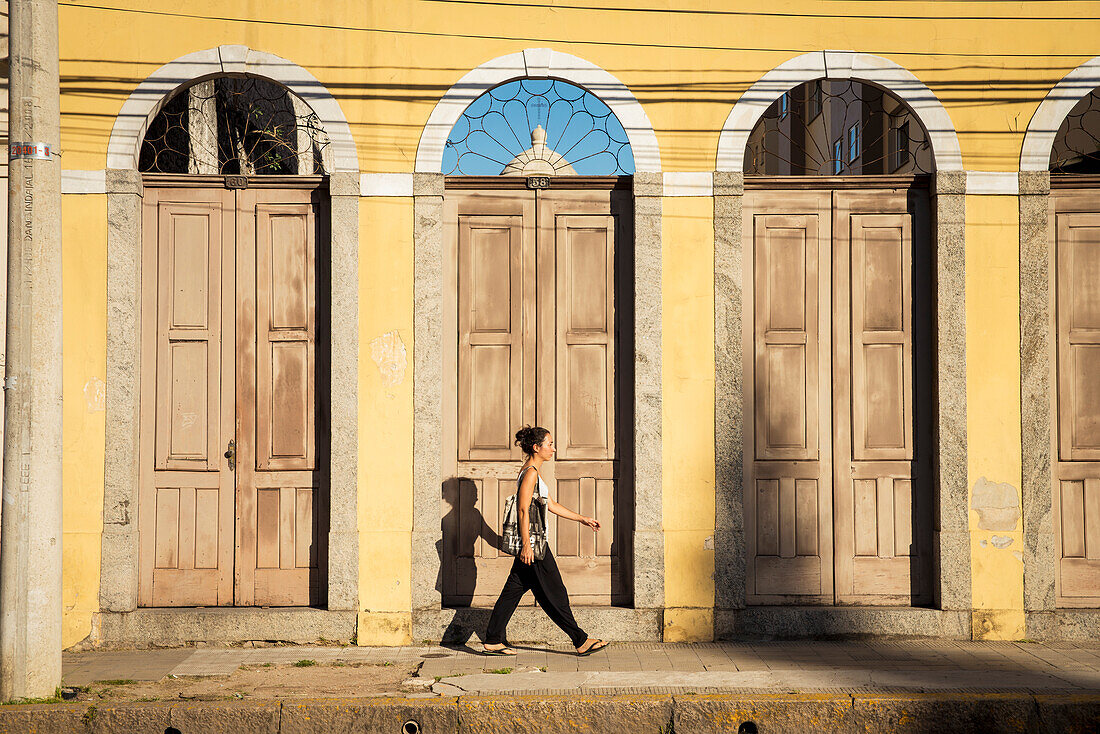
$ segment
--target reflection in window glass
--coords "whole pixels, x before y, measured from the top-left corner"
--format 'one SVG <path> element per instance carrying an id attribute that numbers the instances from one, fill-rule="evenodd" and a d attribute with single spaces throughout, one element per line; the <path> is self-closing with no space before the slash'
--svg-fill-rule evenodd
<path id="1" fill-rule="evenodd" d="M 852 80 L 817 79 L 801 85 L 775 100 L 758 121 L 748 138 L 743 171 L 751 175 L 807 175 L 814 176 L 847 175 L 928 174 L 934 169 L 932 150 L 926 132 L 911 109 L 893 94 L 873 84 Z M 837 151 L 834 144 L 839 141 L 842 147 Z"/>
<path id="2" fill-rule="evenodd" d="M 891 146 L 892 154 L 892 167 L 894 172 L 898 172 L 903 168 L 907 166 L 910 160 L 910 150 L 911 146 L 910 133 L 910 126 L 908 120 L 897 124 L 892 130 L 892 142 Z"/>
<path id="3" fill-rule="evenodd" d="M 1064 120 L 1057 133 L 1052 148 L 1049 169 L 1052 173 L 1100 174 L 1100 87 L 1092 91 L 1077 103 Z"/>
<path id="4" fill-rule="evenodd" d="M 197 82 L 176 93 L 151 121 L 145 134 L 139 156 L 139 170 L 148 173 L 258 175 L 323 174 L 322 152 L 329 143 L 317 116 L 304 102 L 280 84 L 258 77 L 225 76 Z"/>

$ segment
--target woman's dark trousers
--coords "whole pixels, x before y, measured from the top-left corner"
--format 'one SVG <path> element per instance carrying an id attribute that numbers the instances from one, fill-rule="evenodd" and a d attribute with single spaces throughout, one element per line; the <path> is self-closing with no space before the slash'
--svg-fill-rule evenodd
<path id="1" fill-rule="evenodd" d="M 568 594 L 553 556 L 548 548 L 543 560 L 536 560 L 530 565 L 525 564 L 517 557 L 513 563 L 511 571 L 491 614 L 484 643 L 499 644 L 506 641 L 506 627 L 526 590 L 533 591 L 536 601 L 551 619 L 556 624 L 569 636 L 574 647 L 580 647 L 589 637 L 577 624 L 569 607 Z"/>

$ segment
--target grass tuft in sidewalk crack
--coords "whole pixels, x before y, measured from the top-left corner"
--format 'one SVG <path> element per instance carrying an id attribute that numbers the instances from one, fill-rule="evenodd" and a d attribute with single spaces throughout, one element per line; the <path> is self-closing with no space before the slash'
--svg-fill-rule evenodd
<path id="1" fill-rule="evenodd" d="M 493 674 L 510 674 L 514 668 L 508 667 L 487 671 L 488 673 Z"/>
<path id="2" fill-rule="evenodd" d="M 308 659 L 303 659 L 294 663 L 294 667 L 309 667 L 317 665 L 316 661 Z"/>

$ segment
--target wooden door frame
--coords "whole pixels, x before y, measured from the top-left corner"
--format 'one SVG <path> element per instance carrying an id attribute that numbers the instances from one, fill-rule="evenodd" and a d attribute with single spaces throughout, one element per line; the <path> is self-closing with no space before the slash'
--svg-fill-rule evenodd
<path id="1" fill-rule="evenodd" d="M 604 216 L 606 201 L 585 196 L 586 192 L 629 191 L 620 178 L 570 178 L 568 188 L 557 187 L 540 198 L 538 191 L 526 188 L 524 179 L 509 178 L 504 181 L 466 177 L 457 179 L 452 195 L 444 200 L 444 221 L 448 222 L 443 254 L 443 358 L 442 467 L 446 495 L 456 503 L 460 484 L 473 478 L 491 482 L 502 472 L 511 476 L 523 458 L 516 448 L 508 460 L 462 459 L 457 452 L 465 426 L 458 416 L 464 390 L 459 381 L 460 300 L 461 294 L 458 211 L 463 202 L 479 201 L 478 216 L 521 217 L 544 228 L 541 218 L 550 196 L 560 201 L 576 200 L 580 206 L 569 209 L 571 216 Z M 612 560 L 612 588 L 608 598 L 585 597 L 573 588 L 574 604 L 630 606 L 632 601 L 626 570 L 632 567 L 629 539 L 632 528 L 633 503 L 628 501 L 628 474 L 633 465 L 630 436 L 621 432 L 630 430 L 633 386 L 631 365 L 623 365 L 624 356 L 633 350 L 626 340 L 632 336 L 631 311 L 617 306 L 628 301 L 630 285 L 622 274 L 627 266 L 631 223 L 620 198 L 612 201 L 611 210 L 616 219 L 614 259 L 615 363 L 626 368 L 613 370 L 613 416 L 616 440 L 621 445 L 612 464 L 622 490 L 616 492 L 615 541 L 620 550 Z M 524 299 L 521 341 L 525 361 L 532 360 L 540 369 L 524 372 L 522 414 L 539 416 L 535 421 L 556 431 L 560 407 L 545 396 L 557 394 L 554 369 L 543 369 L 555 363 L 543 352 L 556 341 L 555 309 L 534 310 L 535 299 Z M 555 241 L 531 229 L 524 244 L 530 251 L 516 264 L 526 283 L 533 284 L 539 297 L 548 292 L 557 298 Z M 454 594 L 450 568 L 443 567 L 442 596 L 465 600 L 473 594 Z M 456 529 L 447 523 L 455 519 L 456 505 L 445 513 L 442 543 L 446 544 Z M 558 564 L 569 583 L 569 569 L 582 560 L 558 555 Z M 544 478 L 554 487 L 558 462 L 552 462 L 542 469 Z M 551 548 L 556 543 L 558 520 L 553 514 L 548 519 Z M 536 263 L 550 264 L 534 282 Z M 445 547 L 440 559 L 446 562 L 452 549 Z M 508 565 L 503 557 L 491 563 Z"/>
<path id="2" fill-rule="evenodd" d="M 964 244 L 965 173 L 948 171 L 922 177 L 759 177 L 724 171 L 713 173 L 715 249 L 715 350 L 716 384 L 715 418 L 716 492 L 715 565 L 715 634 L 719 637 L 737 634 L 784 634 L 800 636 L 819 634 L 888 634 L 903 629 L 912 634 L 969 639 L 971 628 L 969 506 L 966 439 L 965 324 L 960 322 L 965 310 Z M 801 189 L 824 187 L 850 189 L 927 185 L 930 190 L 930 229 L 932 252 L 933 341 L 931 347 L 936 384 L 933 459 L 936 468 L 934 492 L 937 502 L 933 520 L 934 596 L 932 608 L 790 607 L 746 607 L 745 514 L 743 494 L 745 427 L 740 419 L 744 389 L 742 323 L 751 316 L 743 291 L 744 249 L 742 239 L 743 195 L 746 190 L 781 188 L 785 185 Z"/>
<path id="3" fill-rule="evenodd" d="M 848 221 L 849 212 L 912 213 L 910 280 L 914 287 L 908 308 L 913 319 L 931 294 L 922 293 L 920 287 L 930 285 L 921 275 L 918 248 L 927 237 L 925 197 L 909 193 L 922 190 L 919 177 L 883 177 L 886 185 L 874 187 L 856 177 L 840 179 L 832 185 L 806 185 L 806 177 L 769 177 L 768 186 L 751 187 L 752 196 L 761 199 L 755 207 L 745 201 L 743 238 L 746 264 L 742 290 L 747 304 L 755 303 L 756 286 L 752 263 L 756 262 L 753 222 L 758 214 L 816 211 L 828 229 L 821 255 L 828 260 L 819 263 L 822 280 L 830 285 L 827 297 L 822 297 L 820 319 L 821 361 L 828 376 L 820 388 L 822 481 L 829 482 L 828 504 L 820 505 L 822 557 L 832 567 L 822 571 L 829 587 L 820 600 L 803 600 L 803 604 L 858 605 L 860 596 L 842 592 L 837 584 L 850 575 L 851 560 L 836 552 L 845 545 L 842 536 L 850 531 L 844 483 L 850 481 L 848 457 L 853 430 L 850 406 L 846 406 L 850 392 L 851 348 L 848 317 L 850 305 Z M 746 556 L 747 578 L 752 579 L 753 555 L 750 549 L 755 547 L 755 492 L 750 491 L 755 463 L 755 426 L 759 417 L 751 388 L 746 388 L 741 416 L 745 426 L 745 458 Z M 931 527 L 924 527 L 920 517 L 914 517 L 914 542 L 922 546 L 926 555 L 931 551 Z M 750 307 L 742 324 L 741 343 L 755 344 L 755 306 Z M 911 392 L 915 389 L 915 372 L 930 354 L 920 354 L 916 339 L 907 373 Z M 924 402 L 931 402 L 930 394 L 918 399 L 914 392 L 913 405 L 919 408 L 908 425 L 910 444 L 921 429 L 914 424 L 925 411 Z M 926 474 L 927 437 L 920 437 L 920 447 L 912 461 L 914 474 Z M 779 596 L 763 596 L 746 591 L 746 601 L 751 604 L 790 603 Z M 755 361 L 745 354 L 745 385 L 754 385 Z M 930 594 L 914 593 L 909 605 L 920 606 L 931 601 Z M 917 555 L 922 580 L 931 569 L 931 559 Z M 867 203 L 886 198 L 889 208 Z M 901 210 L 897 203 L 900 196 L 904 196 Z"/>
<path id="4" fill-rule="evenodd" d="M 106 456 L 100 599 L 101 616 L 128 613 L 138 609 L 138 547 L 137 528 L 139 472 L 140 372 L 142 197 L 145 186 L 167 187 L 226 186 L 225 176 L 160 175 L 147 177 L 133 170 L 108 170 L 106 177 L 108 227 L 108 316 Z M 329 308 L 342 316 L 331 324 L 330 392 L 331 397 L 329 432 L 331 437 L 329 551 L 327 612 L 319 617 L 314 609 L 308 624 L 326 630 L 329 638 L 339 626 L 341 638 L 353 636 L 358 593 L 357 476 L 358 468 L 358 237 L 359 175 L 354 172 L 336 172 L 323 177 L 251 176 L 249 186 L 260 188 L 308 185 L 327 189 L 330 222 L 329 261 L 340 265 L 331 269 Z M 256 610 L 256 623 L 268 625 L 268 635 L 299 634 L 282 628 L 290 620 Z M 210 636 L 234 635 L 237 622 L 226 618 L 224 633 L 211 628 Z"/>
<path id="5" fill-rule="evenodd" d="M 633 456 L 646 456 L 646 463 L 633 468 L 635 499 L 632 567 L 624 572 L 632 582 L 633 607 L 591 608 L 601 621 L 599 627 L 618 639 L 661 639 L 664 598 L 664 541 L 661 526 L 662 504 L 661 469 L 661 204 L 663 186 L 661 173 L 638 173 L 631 177 L 600 179 L 588 177 L 552 177 L 551 187 L 574 182 L 581 186 L 632 189 L 634 201 L 632 248 L 625 248 L 625 266 L 632 275 L 633 292 L 628 297 L 633 306 L 634 371 L 632 425 L 619 435 L 631 437 Z M 414 508 L 412 601 L 414 638 L 461 634 L 455 630 L 475 628 L 480 622 L 442 606 L 440 557 L 443 465 L 443 387 L 443 308 L 444 198 L 446 190 L 483 185 L 504 188 L 526 188 L 524 177 L 450 178 L 434 173 L 416 173 L 414 177 L 414 328 L 416 335 L 414 354 Z"/>

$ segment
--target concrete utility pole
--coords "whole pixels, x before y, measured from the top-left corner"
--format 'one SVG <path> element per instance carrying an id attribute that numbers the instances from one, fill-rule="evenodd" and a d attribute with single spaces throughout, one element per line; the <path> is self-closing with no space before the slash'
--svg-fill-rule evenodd
<path id="1" fill-rule="evenodd" d="M 61 214 L 59 140 L 58 0 L 12 0 L 9 5 L 10 37 L 8 276 L 2 523 L 0 542 L 0 700 L 51 696 L 61 681 L 62 557 L 62 405 Z"/>

